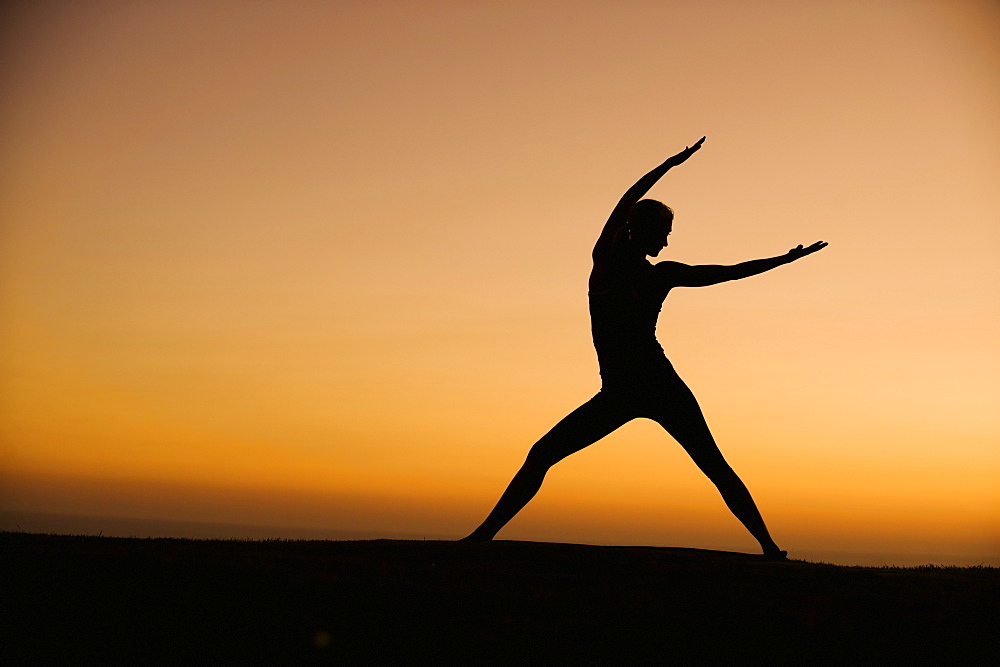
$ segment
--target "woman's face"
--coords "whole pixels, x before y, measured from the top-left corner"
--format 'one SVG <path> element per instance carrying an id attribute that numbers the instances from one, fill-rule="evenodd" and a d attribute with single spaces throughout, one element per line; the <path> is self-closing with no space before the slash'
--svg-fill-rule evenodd
<path id="1" fill-rule="evenodd" d="M 652 257 L 656 257 L 663 248 L 669 245 L 669 241 L 668 237 L 672 230 L 672 220 L 667 220 L 665 224 L 656 228 L 643 243 L 643 250 L 645 254 Z"/>

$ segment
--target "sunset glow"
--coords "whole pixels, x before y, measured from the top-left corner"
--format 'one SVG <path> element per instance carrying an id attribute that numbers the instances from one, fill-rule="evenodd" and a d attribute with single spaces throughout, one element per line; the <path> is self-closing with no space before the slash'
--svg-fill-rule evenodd
<path id="1" fill-rule="evenodd" d="M 245 536 L 232 526 L 260 526 L 262 536 L 457 538 L 482 521 L 534 440 L 601 386 L 589 330 L 586 289 L 591 247 L 616 199 L 644 172 L 705 134 L 705 147 L 651 190 L 677 212 L 670 245 L 658 258 L 719 265 L 780 254 L 799 243 L 830 242 L 816 257 L 738 282 L 670 294 L 657 331 L 667 355 L 698 397 L 723 452 L 753 492 L 776 539 L 795 557 L 846 563 L 1000 563 L 1000 7 L 970 1 L 578 3 L 392 2 L 16 2 L 3 9 L 0 194 L 0 529 L 111 532 L 112 520 L 176 521 L 175 534 Z M 636 421 L 554 468 L 540 494 L 498 537 L 506 539 L 677 546 L 754 551 L 756 546 L 678 445 L 654 423 Z"/>

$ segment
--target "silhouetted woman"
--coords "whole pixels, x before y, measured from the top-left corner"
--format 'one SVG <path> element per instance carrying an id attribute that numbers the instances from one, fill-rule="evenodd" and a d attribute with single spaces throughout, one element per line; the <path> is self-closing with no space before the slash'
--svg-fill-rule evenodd
<path id="1" fill-rule="evenodd" d="M 681 164 L 702 147 L 705 137 L 646 174 L 624 194 L 608 219 L 593 250 L 593 267 L 589 281 L 589 299 L 593 339 L 599 362 L 603 388 L 596 395 L 559 422 L 532 447 L 526 459 L 485 521 L 464 540 L 489 541 L 538 491 L 549 467 L 571 454 L 585 448 L 635 418 L 646 417 L 657 422 L 676 439 L 719 490 L 727 506 L 757 540 L 766 556 L 781 558 L 785 556 L 770 535 L 749 491 L 721 454 L 693 393 L 677 374 L 655 338 L 655 327 L 663 301 L 672 288 L 706 286 L 756 275 L 801 258 L 827 246 L 822 241 L 805 248 L 800 245 L 783 255 L 731 265 L 690 265 L 666 260 L 652 265 L 645 257 L 656 256 L 667 245 L 673 219 L 672 209 L 655 200 L 639 200 L 670 168 Z"/>

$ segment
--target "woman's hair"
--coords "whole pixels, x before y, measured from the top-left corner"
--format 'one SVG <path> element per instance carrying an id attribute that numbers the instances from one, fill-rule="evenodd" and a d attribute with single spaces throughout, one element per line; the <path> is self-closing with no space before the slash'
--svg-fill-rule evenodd
<path id="1" fill-rule="evenodd" d="M 658 233 L 668 224 L 672 222 L 674 214 L 672 209 L 659 201 L 650 199 L 643 199 L 634 204 L 630 212 L 628 225 L 633 238 L 637 236 L 644 237 Z"/>

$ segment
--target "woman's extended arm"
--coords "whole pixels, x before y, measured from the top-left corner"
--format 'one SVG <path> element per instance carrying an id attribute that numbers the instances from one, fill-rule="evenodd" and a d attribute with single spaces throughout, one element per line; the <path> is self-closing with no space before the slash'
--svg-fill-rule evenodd
<path id="1" fill-rule="evenodd" d="M 695 152 L 700 149 L 705 140 L 704 136 L 692 146 L 671 157 L 639 179 L 636 183 L 627 190 L 613 210 L 602 231 L 594 250 L 595 255 L 602 249 L 610 246 L 618 232 L 627 224 L 629 215 L 632 208 L 670 168 L 681 164 L 689 158 Z"/>
<path id="2" fill-rule="evenodd" d="M 827 242 L 819 241 L 807 247 L 799 245 L 783 255 L 769 258 L 752 260 L 733 265 L 697 265 L 693 266 L 671 261 L 660 262 L 655 265 L 660 277 L 660 282 L 669 287 L 679 286 L 692 287 L 707 286 L 756 275 L 791 262 L 818 251 L 827 246 Z"/>

